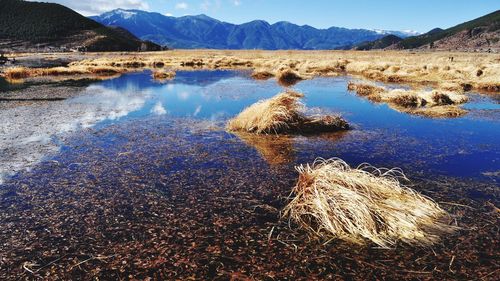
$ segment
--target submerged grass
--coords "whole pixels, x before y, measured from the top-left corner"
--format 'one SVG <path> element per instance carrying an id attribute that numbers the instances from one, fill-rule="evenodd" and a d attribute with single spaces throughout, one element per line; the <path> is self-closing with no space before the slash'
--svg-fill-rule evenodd
<path id="1" fill-rule="evenodd" d="M 283 211 L 283 216 L 291 219 L 314 235 L 324 238 L 337 238 L 357 243 L 363 243 L 368 240 L 384 248 L 392 247 L 399 241 L 416 245 L 429 245 L 439 241 L 439 234 L 452 231 L 453 228 L 443 223 L 443 219 L 447 217 L 447 213 L 430 199 L 403 185 L 399 180 L 407 178 L 400 169 L 378 169 L 365 164 L 353 169 L 341 159 L 335 158 L 327 160 L 318 159 L 311 165 L 295 167 L 299 173 L 299 179 L 292 192 L 295 197 L 289 203 Z"/>
<path id="2" fill-rule="evenodd" d="M 243 132 L 247 132 L 259 134 L 301 133 L 315 133 L 341 130 L 345 130 L 349 128 L 347 122 L 340 117 L 336 116 L 306 116 L 303 112 L 304 106 L 300 101 L 304 95 L 293 91 L 287 91 L 269 99 L 260 101 L 243 110 L 240 114 L 228 122 L 227 127 L 228 131 Z"/>

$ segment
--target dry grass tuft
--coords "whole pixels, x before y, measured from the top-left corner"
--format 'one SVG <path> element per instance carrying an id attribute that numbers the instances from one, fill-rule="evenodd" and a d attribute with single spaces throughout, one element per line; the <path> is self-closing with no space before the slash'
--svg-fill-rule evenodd
<path id="1" fill-rule="evenodd" d="M 400 95 L 396 95 L 390 99 L 390 102 L 394 104 L 395 105 L 407 108 L 414 108 L 420 105 L 426 101 L 422 102 L 424 100 L 418 99 L 420 98 L 413 94 L 398 94 Z"/>
<path id="2" fill-rule="evenodd" d="M 4 77 L 9 80 L 15 80 L 13 81 L 19 80 L 30 77 L 30 75 L 31 71 L 33 70 L 25 67 L 12 67 L 14 68 L 9 68 L 4 71 Z"/>
<path id="3" fill-rule="evenodd" d="M 255 79 L 258 80 L 266 80 L 271 78 L 274 77 L 274 74 L 268 71 L 264 70 L 257 70 L 253 72 L 251 76 Z"/>
<path id="4" fill-rule="evenodd" d="M 171 80 L 175 78 L 176 74 L 176 72 L 174 71 L 168 71 L 158 70 L 160 71 L 155 71 L 152 73 L 152 77 L 156 80 Z"/>
<path id="5" fill-rule="evenodd" d="M 300 112 L 303 106 L 300 100 L 303 96 L 303 94 L 295 92 L 289 91 L 288 92 L 282 93 L 270 99 L 260 101 L 247 108 L 236 117 L 229 122 L 227 127 L 231 131 L 245 131 L 255 133 L 278 133 L 286 131 L 290 129 L 290 124 L 296 122 L 300 115 Z"/>
<path id="6" fill-rule="evenodd" d="M 363 96 L 367 96 L 372 95 L 379 94 L 385 91 L 386 90 L 382 87 L 377 86 L 369 84 L 365 84 L 349 82 L 348 85 L 348 90 L 351 91 L 355 91 L 358 95 Z"/>
<path id="7" fill-rule="evenodd" d="M 477 83 L 475 84 L 475 88 L 481 91 L 492 92 L 496 92 L 496 93 L 500 92 L 500 82 L 480 82 L 482 83 Z"/>
<path id="8" fill-rule="evenodd" d="M 388 248 L 400 241 L 410 244 L 423 245 L 429 245 L 439 241 L 439 234 L 453 230 L 454 229 L 441 221 L 447 217 L 447 213 L 431 200 L 400 183 L 401 179 L 407 180 L 400 169 L 380 169 L 364 164 L 354 170 L 341 159 L 334 158 L 329 160 L 317 159 L 312 165 L 300 166 L 296 168 L 299 173 L 299 179 L 292 192 L 295 196 L 283 211 L 283 217 L 288 217 L 316 236 L 326 238 L 337 238 L 358 243 L 362 243 L 369 240 L 383 248 Z"/>
<path id="9" fill-rule="evenodd" d="M 434 92 L 432 95 L 432 101 L 433 101 L 435 105 L 450 105 L 455 104 L 453 100 L 451 99 L 449 95 L 446 94 L 441 92 Z"/>
<path id="10" fill-rule="evenodd" d="M 469 112 L 468 111 L 460 107 L 453 105 L 446 105 L 442 106 L 438 106 L 421 108 L 415 109 L 407 113 L 429 117 L 438 118 L 453 118 L 460 117 L 465 115 Z"/>
<path id="11" fill-rule="evenodd" d="M 279 83 L 285 86 L 291 86 L 304 79 L 305 78 L 301 76 L 296 72 L 290 69 L 286 69 L 277 73 L 277 78 Z"/>
<path id="12" fill-rule="evenodd" d="M 457 117 L 465 115 L 468 112 L 458 106 L 468 101 L 468 97 L 461 93 L 440 90 L 428 91 L 397 89 L 390 90 L 383 87 L 376 86 L 369 84 L 365 84 L 349 82 L 348 86 L 348 90 L 352 91 L 356 91 L 357 94 L 377 103 L 383 102 L 388 104 L 391 107 L 399 111 L 412 114 L 430 117 Z M 448 87 L 453 87 L 457 85 L 444 85 Z"/>
<path id="13" fill-rule="evenodd" d="M 291 91 L 287 91 L 269 99 L 260 101 L 243 110 L 238 116 L 228 122 L 227 128 L 229 131 L 242 132 L 247 132 L 260 134 L 299 133 L 313 133 L 342 130 L 348 129 L 349 127 L 346 121 L 339 117 L 333 116 L 318 116 L 310 117 L 304 115 L 303 110 L 304 106 L 300 101 L 304 94 Z"/>

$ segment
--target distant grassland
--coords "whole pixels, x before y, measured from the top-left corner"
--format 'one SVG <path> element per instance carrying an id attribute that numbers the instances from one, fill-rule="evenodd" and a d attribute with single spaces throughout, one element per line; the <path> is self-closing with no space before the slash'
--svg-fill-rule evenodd
<path id="1" fill-rule="evenodd" d="M 122 73 L 147 68 L 152 69 L 165 68 L 169 70 L 216 69 L 248 69 L 255 72 L 255 77 L 260 77 L 259 73 L 265 73 L 264 78 L 280 77 L 281 73 L 291 71 L 303 79 L 309 79 L 318 76 L 328 76 L 351 75 L 375 81 L 406 84 L 414 88 L 429 86 L 450 91 L 462 92 L 472 90 L 500 92 L 500 55 L 485 53 L 429 52 L 387 51 L 280 51 L 244 50 L 240 51 L 214 50 L 177 50 L 173 51 L 140 53 L 92 53 L 81 55 L 78 60 L 65 67 L 54 69 L 37 70 L 22 68 L 4 70 L 2 75 L 8 78 L 17 79 L 38 76 L 70 76 L 74 79 L 75 74 Z M 70 56 L 75 54 L 52 54 L 49 56 Z"/>

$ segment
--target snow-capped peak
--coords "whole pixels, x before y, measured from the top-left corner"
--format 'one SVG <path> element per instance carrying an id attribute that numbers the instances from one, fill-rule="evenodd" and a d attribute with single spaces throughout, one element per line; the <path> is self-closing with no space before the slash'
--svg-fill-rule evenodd
<path id="1" fill-rule="evenodd" d="M 419 35 L 421 34 L 420 32 L 412 30 L 393 31 L 389 30 L 373 29 L 371 30 L 377 33 L 377 34 L 386 35 L 391 35 L 389 34 L 395 35 L 401 37 L 407 37 Z"/>
<path id="2" fill-rule="evenodd" d="M 108 19 L 114 16 L 118 16 L 124 19 L 128 19 L 136 15 L 137 13 L 133 11 L 121 9 L 117 9 L 103 15 L 105 19 Z"/>

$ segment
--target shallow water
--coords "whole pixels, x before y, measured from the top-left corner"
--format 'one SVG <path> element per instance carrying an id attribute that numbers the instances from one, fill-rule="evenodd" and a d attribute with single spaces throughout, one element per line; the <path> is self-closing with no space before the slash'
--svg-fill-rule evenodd
<path id="1" fill-rule="evenodd" d="M 309 161 L 316 157 L 341 157 L 354 165 L 364 162 L 386 166 L 403 166 L 430 174 L 434 173 L 464 177 L 481 177 L 484 173 L 500 171 L 500 104 L 489 96 L 472 95 L 472 100 L 463 107 L 471 111 L 467 116 L 459 118 L 436 119 L 414 116 L 398 112 L 385 105 L 375 104 L 346 91 L 347 76 L 340 78 L 319 78 L 302 82 L 292 87 L 306 95 L 305 104 L 312 112 L 332 112 L 342 114 L 354 127 L 354 131 L 348 134 L 352 138 L 366 138 L 366 141 L 351 143 L 348 150 L 332 151 L 332 145 L 336 143 L 314 138 L 296 137 L 294 141 L 302 148 L 297 150 L 301 161 Z M 229 71 L 178 72 L 174 80 L 162 84 L 152 80 L 149 72 L 128 74 L 112 80 L 96 83 L 88 87 L 89 94 L 68 101 L 69 104 L 91 104 L 109 111 L 106 117 L 98 118 L 87 114 L 87 126 L 96 124 L 98 128 L 130 120 L 143 119 L 158 115 L 168 118 L 191 118 L 216 122 L 221 126 L 228 119 L 234 116 L 247 106 L 261 99 L 270 97 L 283 90 L 274 80 L 256 81 L 248 78 L 248 73 Z M 91 91 L 96 91 L 99 95 L 93 95 Z"/>
<path id="2" fill-rule="evenodd" d="M 29 162 L 18 161 L 8 167 L 15 170 L 0 188 L 0 238 L 5 242 L 0 247 L 0 271 L 21 277 L 33 276 L 21 266 L 26 262 L 34 263 L 27 268 L 66 277 L 87 277 L 94 275 L 109 279 L 153 276 L 166 279 L 194 276 L 201 278 L 230 277 L 235 273 L 260 279 L 289 276 L 328 279 L 379 276 L 419 278 L 431 271 L 435 278 L 467 278 L 481 271 L 486 275 L 493 269 L 498 253 L 489 245 L 498 243 L 497 218 L 488 203 L 498 204 L 498 176 L 500 169 L 500 103 L 491 96 L 474 95 L 465 107 L 471 111 L 466 116 L 453 119 L 433 119 L 400 113 L 384 105 L 375 104 L 346 91 L 349 77 L 319 78 L 300 82 L 292 88 L 305 94 L 305 103 L 310 113 L 339 113 L 353 125 L 352 131 L 314 136 L 270 136 L 234 135 L 224 131 L 224 123 L 250 104 L 285 90 L 274 81 L 257 81 L 250 79 L 248 72 L 226 71 L 177 72 L 175 80 L 159 83 L 152 80 L 150 72 L 126 74 L 116 79 L 93 83 L 75 98 L 34 109 L 25 106 L 2 115 L 6 122 L 22 122 L 13 115 L 34 119 L 32 127 L 0 126 L 9 135 L 19 134 L 21 143 L 15 137 L 3 151 L 2 161 L 31 157 Z M 294 165 L 311 162 L 317 157 L 340 157 L 353 166 L 367 162 L 379 167 L 401 167 L 412 181 L 414 188 L 440 202 L 453 202 L 460 205 L 444 205 L 459 225 L 472 230 L 451 235 L 433 249 L 436 253 L 404 246 L 390 251 L 383 251 L 336 242 L 326 245 L 307 240 L 304 233 L 288 229 L 287 223 L 279 220 L 279 214 L 296 179 Z M 448 270 L 453 256 L 453 271 Z"/>

